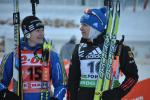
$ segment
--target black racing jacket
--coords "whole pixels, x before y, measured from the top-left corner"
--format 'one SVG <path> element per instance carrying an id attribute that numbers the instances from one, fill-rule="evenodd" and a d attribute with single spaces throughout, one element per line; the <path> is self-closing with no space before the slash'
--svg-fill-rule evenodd
<path id="1" fill-rule="evenodd" d="M 133 87 L 137 82 L 138 80 L 138 71 L 136 63 L 135 63 L 133 54 L 129 46 L 122 45 L 122 48 L 120 52 L 121 53 L 119 57 L 120 69 L 125 76 L 125 78 L 123 82 L 117 87 L 103 92 L 102 100 L 121 100 L 121 98 L 127 94 Z M 81 67 L 81 61 L 79 60 L 83 59 L 79 57 L 79 44 L 77 44 L 72 55 L 71 65 L 70 65 L 68 82 L 67 87 L 68 85 L 68 93 L 67 99 L 70 100 L 93 100 L 94 97 L 95 87 L 82 87 L 80 86 L 81 76 L 81 71 L 84 70 L 84 68 L 81 70 L 80 65 Z M 92 42 L 94 43 L 89 42 L 87 39 L 83 39 L 83 37 L 80 42 L 81 43 L 87 44 L 87 46 L 83 49 L 85 56 L 89 52 L 99 47 L 101 49 L 102 49 L 104 41 L 103 35 L 101 36 L 97 36 L 99 37 Z M 118 46 L 116 52 L 117 52 L 119 45 Z"/>

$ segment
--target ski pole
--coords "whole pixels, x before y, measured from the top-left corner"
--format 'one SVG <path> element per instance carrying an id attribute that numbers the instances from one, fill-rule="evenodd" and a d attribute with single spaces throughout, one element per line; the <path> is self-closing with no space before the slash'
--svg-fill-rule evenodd
<path id="1" fill-rule="evenodd" d="M 15 46 L 14 50 L 14 54 L 13 58 L 14 56 L 13 63 L 13 82 L 14 86 L 13 91 L 17 94 L 18 94 L 20 100 L 23 100 L 22 85 L 22 77 L 21 62 L 21 56 L 20 41 L 20 21 L 19 6 L 19 0 L 13 0 L 14 10 L 13 16 L 14 32 L 14 42 Z"/>
<path id="2" fill-rule="evenodd" d="M 32 13 L 34 17 L 36 14 L 35 6 L 38 4 L 39 4 L 39 0 L 31 0 L 32 8 Z"/>

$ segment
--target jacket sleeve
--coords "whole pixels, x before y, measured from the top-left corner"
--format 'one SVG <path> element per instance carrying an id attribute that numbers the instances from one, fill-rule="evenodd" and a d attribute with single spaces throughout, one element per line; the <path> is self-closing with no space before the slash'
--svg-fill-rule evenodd
<path id="1" fill-rule="evenodd" d="M 52 51 L 51 51 L 50 55 L 51 63 L 51 70 L 52 80 L 54 88 L 54 97 L 60 99 L 58 100 L 63 100 L 64 97 L 66 92 L 66 87 L 63 82 L 63 73 L 62 69 L 58 56 L 58 54 Z"/>
<path id="2" fill-rule="evenodd" d="M 124 73 L 125 77 L 125 79 L 120 86 L 121 87 L 119 87 L 122 92 L 121 93 L 121 97 L 125 96 L 133 87 L 137 82 L 139 77 L 138 75 L 138 71 L 137 66 L 135 62 L 133 53 L 130 48 L 131 47 L 125 46 L 123 46 L 122 52 L 120 58 L 121 67 L 120 68 L 123 73 Z"/>
<path id="3" fill-rule="evenodd" d="M 135 63 L 133 54 L 130 48 L 131 47 L 125 46 L 123 45 L 121 52 L 120 59 L 120 69 L 123 73 L 125 75 L 125 79 L 121 84 L 120 86 L 113 89 L 108 90 L 103 92 L 103 97 L 102 95 L 103 100 L 109 100 L 107 99 L 116 100 L 121 100 L 121 98 L 127 94 L 128 94 L 128 93 L 133 87 L 137 82 L 138 80 L 138 71 L 136 63 Z"/>
<path id="4" fill-rule="evenodd" d="M 4 55 L 4 56 L 1 63 L 0 70 L 0 91 L 8 87 L 9 84 L 13 74 L 13 53 L 11 53 Z"/>
<path id="5" fill-rule="evenodd" d="M 76 46 L 72 55 L 71 64 L 69 69 L 69 73 L 68 84 L 67 83 L 68 88 L 66 89 L 68 89 L 67 94 L 67 99 L 70 100 L 77 100 L 77 96 L 78 90 L 80 79 L 81 74 L 80 69 L 80 63 L 78 55 L 78 46 L 80 45 L 76 45 Z"/>

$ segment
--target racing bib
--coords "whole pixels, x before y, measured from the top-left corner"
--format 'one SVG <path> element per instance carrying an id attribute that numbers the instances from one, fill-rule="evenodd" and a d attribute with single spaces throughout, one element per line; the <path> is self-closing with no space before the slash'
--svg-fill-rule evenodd
<path id="1" fill-rule="evenodd" d="M 39 92 L 44 89 L 46 90 L 46 89 L 50 88 L 50 83 L 49 85 L 50 79 L 50 64 L 48 64 L 48 66 L 44 66 L 42 61 L 40 60 L 35 59 L 34 56 L 33 52 L 31 51 L 24 50 L 24 52 L 23 50 L 21 54 L 22 64 L 22 70 L 23 84 L 23 88 L 24 92 L 28 93 L 29 92 Z M 40 58 L 42 56 L 42 52 L 40 51 L 37 52 L 37 53 Z"/>
<path id="2" fill-rule="evenodd" d="M 100 60 L 98 59 L 87 59 L 85 60 L 80 60 L 81 65 L 80 69 L 81 67 L 81 75 L 80 86 L 83 87 L 95 87 L 96 86 L 97 78 L 98 80 L 98 75 Z"/>

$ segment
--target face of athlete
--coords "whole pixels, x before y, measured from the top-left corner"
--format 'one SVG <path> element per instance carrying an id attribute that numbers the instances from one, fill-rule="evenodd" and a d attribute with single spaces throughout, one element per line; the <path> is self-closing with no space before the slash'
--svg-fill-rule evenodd
<path id="1" fill-rule="evenodd" d="M 82 34 L 82 37 L 87 39 L 89 37 L 90 27 L 89 25 L 85 24 L 81 24 L 80 26 L 80 30 Z"/>
<path id="2" fill-rule="evenodd" d="M 38 28 L 40 29 L 37 29 L 31 32 L 30 34 L 30 38 L 28 38 L 28 42 L 31 47 L 33 47 L 37 45 L 38 44 L 42 44 L 43 43 L 44 35 L 44 29 L 42 28 Z"/>

